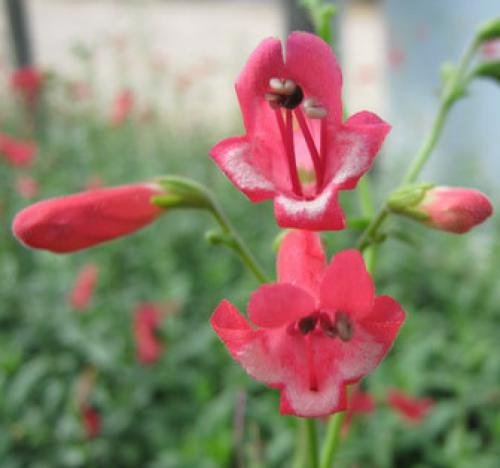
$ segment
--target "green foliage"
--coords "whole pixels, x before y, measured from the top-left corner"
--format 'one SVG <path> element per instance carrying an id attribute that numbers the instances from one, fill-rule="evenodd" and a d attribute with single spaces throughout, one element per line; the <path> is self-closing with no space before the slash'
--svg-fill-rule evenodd
<path id="1" fill-rule="evenodd" d="M 301 5 L 306 9 L 310 17 L 314 27 L 315 33 L 328 43 L 331 43 L 333 38 L 332 33 L 332 19 L 336 13 L 338 7 L 328 0 L 299 0 Z"/>

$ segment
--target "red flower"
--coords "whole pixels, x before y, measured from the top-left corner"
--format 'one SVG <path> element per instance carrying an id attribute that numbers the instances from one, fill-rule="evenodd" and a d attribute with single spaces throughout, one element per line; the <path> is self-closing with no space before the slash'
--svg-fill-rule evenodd
<path id="1" fill-rule="evenodd" d="M 32 105 L 36 104 L 43 82 L 43 73 L 38 69 L 31 67 L 23 67 L 14 71 L 11 76 L 11 86 L 15 91 L 19 93 L 28 105 Z"/>
<path id="2" fill-rule="evenodd" d="M 467 188 L 451 187 L 442 186 L 433 188 L 427 191 L 423 199 L 416 208 L 428 217 L 423 221 L 430 227 L 441 230 L 456 233 L 465 233 L 477 225 L 485 221 L 492 213 L 493 209 L 490 201 L 483 193 L 477 190 Z"/>
<path id="3" fill-rule="evenodd" d="M 162 345 L 157 338 L 155 333 L 159 326 L 162 314 L 162 310 L 158 305 L 151 303 L 144 303 L 137 306 L 135 313 L 134 328 L 134 333 L 136 344 L 136 349 L 137 359 L 144 364 L 149 364 L 155 362 L 159 357 L 162 351 Z"/>
<path id="4" fill-rule="evenodd" d="M 82 268 L 79 272 L 72 291 L 69 296 L 69 302 L 72 307 L 77 310 L 83 310 L 87 308 L 92 298 L 93 292 L 98 278 L 99 272 L 97 265 L 89 263 Z"/>
<path id="5" fill-rule="evenodd" d="M 412 397 L 399 390 L 394 389 L 389 391 L 387 401 L 389 405 L 409 422 L 412 423 L 420 423 L 428 414 L 434 404 L 434 400 L 430 398 L 418 398 Z"/>
<path id="6" fill-rule="evenodd" d="M 235 84 L 247 135 L 222 140 L 209 151 L 216 163 L 235 185 L 254 203 L 273 197 L 277 221 L 280 226 L 319 230 L 341 229 L 345 226 L 344 215 L 337 201 L 338 191 L 355 187 L 359 178 L 369 169 L 390 127 L 371 112 L 360 112 L 342 123 L 341 84 L 341 72 L 329 45 L 315 35 L 296 31 L 287 38 L 285 60 L 280 41 L 274 37 L 264 40 L 251 55 Z"/>
<path id="7" fill-rule="evenodd" d="M 29 199 L 34 198 L 38 194 L 39 188 L 38 182 L 30 176 L 26 175 L 21 175 L 16 178 L 15 185 L 15 189 L 18 194 L 23 198 Z"/>
<path id="8" fill-rule="evenodd" d="M 277 260 L 278 283 L 263 285 L 251 296 L 248 307 L 249 317 L 256 327 L 249 325 L 232 304 L 225 300 L 220 303 L 211 319 L 211 324 L 232 355 L 251 376 L 281 391 L 281 413 L 308 417 L 319 417 L 346 409 L 346 385 L 357 381 L 374 369 L 389 350 L 404 319 L 404 313 L 398 303 L 388 296 L 375 296 L 373 284 L 358 250 L 340 251 L 333 259 L 330 265 L 326 264 L 324 252 L 318 234 L 306 231 L 291 231 L 283 240 Z"/>
<path id="9" fill-rule="evenodd" d="M 159 187 L 151 183 L 142 183 L 94 190 L 50 199 L 33 204 L 18 213 L 13 222 L 13 231 L 15 236 L 29 247 L 47 250 L 58 253 L 72 252 L 99 244 L 131 233 L 151 223 L 164 211 L 151 203 L 151 197 L 164 193 Z"/>
<path id="10" fill-rule="evenodd" d="M 36 154 L 37 150 L 35 143 L 29 141 L 16 139 L 4 134 L 0 134 L 0 154 L 4 156 L 9 163 L 14 166 L 25 166 L 31 164 Z"/>
<path id="11" fill-rule="evenodd" d="M 82 422 L 87 438 L 91 439 L 96 437 L 100 435 L 102 423 L 101 418 L 99 411 L 89 404 L 83 404 L 80 408 Z"/>
<path id="12" fill-rule="evenodd" d="M 115 126 L 118 126 L 124 123 L 129 117 L 133 109 L 134 105 L 134 96 L 131 90 L 126 89 L 119 92 L 116 96 L 112 103 L 110 117 L 110 123 Z"/>

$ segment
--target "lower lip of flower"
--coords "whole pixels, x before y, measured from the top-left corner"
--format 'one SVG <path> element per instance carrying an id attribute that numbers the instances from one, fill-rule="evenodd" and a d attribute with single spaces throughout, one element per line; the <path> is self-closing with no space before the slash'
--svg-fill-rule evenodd
<path id="1" fill-rule="evenodd" d="M 282 141 L 287 162 L 292 191 L 298 198 L 305 198 L 303 189 L 299 175 L 299 170 L 296 160 L 294 136 L 294 117 L 297 122 L 309 152 L 310 157 L 313 164 L 316 184 L 315 190 L 317 195 L 321 192 L 324 182 L 326 151 L 326 120 L 327 110 L 312 98 L 305 98 L 302 88 L 290 79 L 271 78 L 269 82 L 270 92 L 266 93 L 264 97 L 269 103 L 275 114 Z M 315 142 L 310 130 L 307 118 L 321 120 L 321 126 L 319 144 Z"/>

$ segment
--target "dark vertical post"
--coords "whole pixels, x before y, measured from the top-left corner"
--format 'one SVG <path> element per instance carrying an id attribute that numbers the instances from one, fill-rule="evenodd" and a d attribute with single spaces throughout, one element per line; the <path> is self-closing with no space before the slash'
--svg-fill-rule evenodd
<path id="1" fill-rule="evenodd" d="M 314 32 L 313 25 L 309 17 L 307 12 L 304 8 L 300 6 L 300 0 L 282 0 L 285 9 L 286 23 L 287 31 L 288 33 L 294 30 L 299 30 L 303 31 Z"/>
<path id="2" fill-rule="evenodd" d="M 16 66 L 21 67 L 32 65 L 32 52 L 26 16 L 25 0 L 5 0 L 5 4 L 11 37 L 12 50 L 14 57 Z"/>

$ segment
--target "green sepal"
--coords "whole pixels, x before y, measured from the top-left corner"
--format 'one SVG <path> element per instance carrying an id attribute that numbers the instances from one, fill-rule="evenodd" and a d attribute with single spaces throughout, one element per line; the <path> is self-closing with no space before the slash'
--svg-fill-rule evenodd
<path id="1" fill-rule="evenodd" d="M 151 202 L 162 208 L 188 208 L 211 209 L 214 204 L 206 188 L 197 182 L 191 179 L 179 176 L 167 176 L 156 179 L 155 182 L 164 190 L 164 194 L 152 197 Z"/>
<path id="2" fill-rule="evenodd" d="M 209 244 L 214 245 L 227 245 L 233 247 L 234 245 L 234 240 L 232 236 L 219 230 L 213 229 L 215 230 L 210 230 L 205 233 L 205 239 Z"/>
<path id="3" fill-rule="evenodd" d="M 500 38 L 500 17 L 491 20 L 483 24 L 478 30 L 476 36 L 479 42 L 483 42 L 498 38 Z"/>
<path id="4" fill-rule="evenodd" d="M 492 79 L 500 83 L 500 60 L 494 60 L 496 61 L 484 62 L 478 65 L 473 72 L 473 76 L 483 78 L 487 78 Z"/>
<path id="5" fill-rule="evenodd" d="M 362 231 L 366 229 L 370 223 L 370 219 L 368 218 L 363 217 L 359 217 L 357 218 L 351 218 L 347 219 L 347 228 L 355 230 Z"/>
<path id="6" fill-rule="evenodd" d="M 391 212 L 404 215 L 420 221 L 423 221 L 427 219 L 427 214 L 419 209 L 418 206 L 425 196 L 428 190 L 434 187 L 434 184 L 428 183 L 419 183 L 405 186 L 393 192 L 389 197 L 387 204 L 388 207 Z"/>

